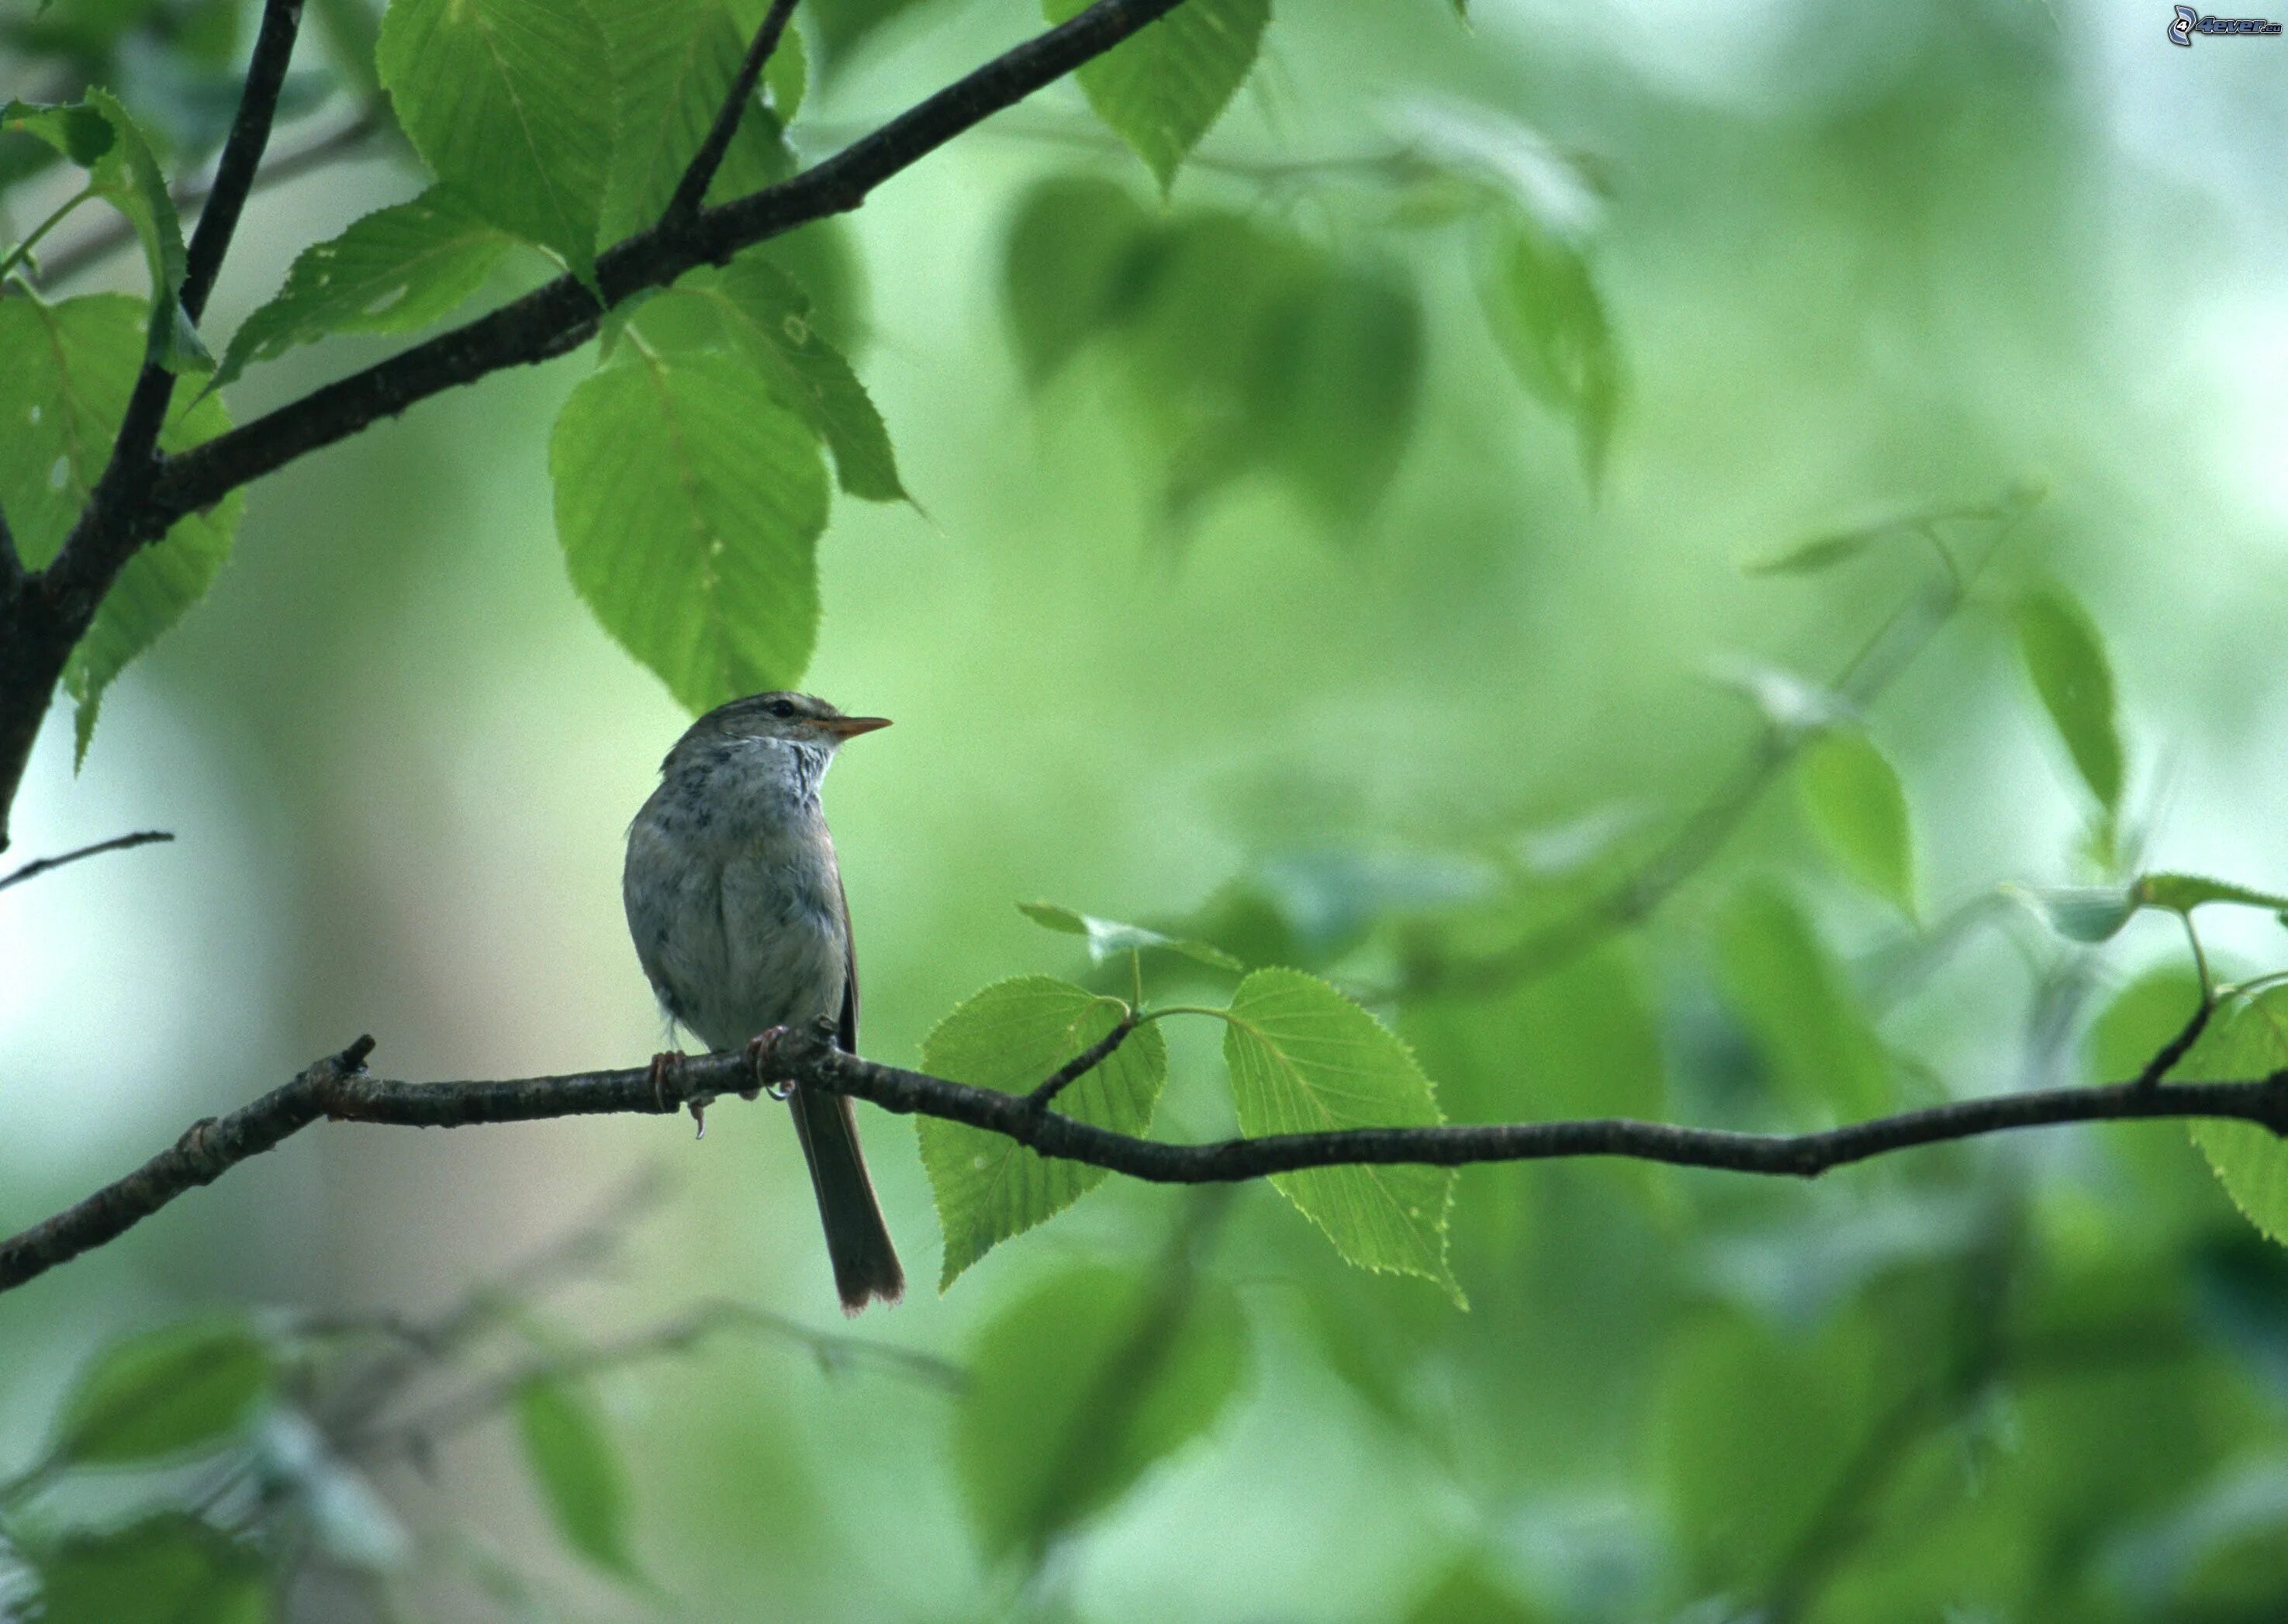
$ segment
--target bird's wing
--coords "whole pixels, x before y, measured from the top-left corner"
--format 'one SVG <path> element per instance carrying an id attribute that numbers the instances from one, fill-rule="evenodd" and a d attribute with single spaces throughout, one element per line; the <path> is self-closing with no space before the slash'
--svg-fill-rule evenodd
<path id="1" fill-rule="evenodd" d="M 837 872 L 838 892 L 840 899 L 845 938 L 845 983 L 838 1025 L 838 1042 L 846 1052 L 856 1054 L 859 1010 L 859 991 L 854 954 L 854 939 L 852 928 L 846 890 Z"/>

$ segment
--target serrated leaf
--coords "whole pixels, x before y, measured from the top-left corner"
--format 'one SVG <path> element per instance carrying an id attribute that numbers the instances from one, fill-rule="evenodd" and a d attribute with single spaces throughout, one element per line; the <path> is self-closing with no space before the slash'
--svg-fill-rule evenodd
<path id="1" fill-rule="evenodd" d="M 234 336 L 210 389 L 220 389 L 242 375 L 247 367 L 338 332 L 397 332 L 420 327 L 446 315 L 481 286 L 513 240 L 449 191 L 433 188 L 417 199 L 366 215 L 333 239 L 311 246 L 297 257 L 279 293 L 250 314 Z"/>
<path id="2" fill-rule="evenodd" d="M 648 302 L 633 325 L 669 351 L 720 340 L 759 370 L 771 392 L 810 423 L 834 455 L 840 487 L 852 495 L 877 502 L 906 500 L 886 427 L 846 357 L 817 330 L 811 302 L 791 275 L 766 259 L 746 255 L 719 271 L 698 271 Z"/>
<path id="3" fill-rule="evenodd" d="M 1052 931 L 1085 938 L 1092 961 L 1098 963 L 1133 951 L 1161 950 L 1174 952 L 1215 969 L 1237 971 L 1244 968 L 1241 962 L 1219 947 L 1198 940 L 1173 938 L 1144 927 L 1085 915 L 1060 905 L 1038 902 L 1016 905 L 1025 915 Z"/>
<path id="4" fill-rule="evenodd" d="M 824 468 L 812 429 L 775 399 L 751 366 L 723 353 L 662 356 L 633 342 L 573 392 L 558 420 L 550 445 L 558 531 L 574 587 L 615 638 L 662 677 L 680 702 L 699 712 L 741 694 L 796 685 L 813 648 L 819 610 L 814 546 L 826 521 L 829 498 Z"/>
<path id="5" fill-rule="evenodd" d="M 1188 0 L 1184 4 L 1079 68 L 1076 77 L 1098 116 L 1148 165 L 1166 192 L 1184 158 L 1222 112 L 1253 66 L 1270 13 L 1269 0 Z M 1090 0 L 1044 0 L 1044 14 L 1051 23 L 1062 23 L 1083 11 Z"/>
<path id="6" fill-rule="evenodd" d="M 1072 355 L 1131 310 L 1144 284 L 1143 268 L 1151 234 L 1150 220 L 1126 188 L 1107 180 L 1061 176 L 1041 183 L 1027 194 L 1007 234 L 1003 275 L 1004 308 L 1027 383 L 1037 389 L 1056 374 Z"/>
<path id="7" fill-rule="evenodd" d="M 1737 891 L 1718 920 L 1717 942 L 1719 980 L 1781 1090 L 1814 1113 L 1846 1120 L 1873 1116 L 1889 1105 L 1892 1093 L 1889 1061 L 1844 968 L 1834 959 L 1794 899 L 1775 885 L 1752 882 Z"/>
<path id="8" fill-rule="evenodd" d="M 602 240 L 613 242 L 655 223 L 704 139 L 735 81 L 752 33 L 717 0 L 623 0 L 603 14 L 617 72 L 616 117 L 619 134 L 612 153 L 601 214 Z M 708 193 L 710 200 L 737 194 L 779 178 L 791 169 L 780 133 L 791 111 L 748 107 Z M 803 76 L 798 37 L 789 28 L 767 70 L 782 75 L 766 85 L 785 88 L 789 74 L 797 100 Z"/>
<path id="9" fill-rule="evenodd" d="M 1090 1268 L 1064 1272 L 1037 1286 L 989 1320 L 975 1339 L 968 1366 L 973 1374 L 955 1416 L 952 1446 L 955 1477 L 983 1549 L 992 1557 L 1043 1549 L 1055 1536 L 1118 1501 L 1151 1467 L 1211 1427 L 1241 1382 L 1246 1362 L 1246 1324 L 1229 1289 L 1184 1278 Z"/>
<path id="10" fill-rule="evenodd" d="M 27 294 L 0 299 L 0 511 L 6 512 L 26 565 L 36 570 L 53 559 L 99 478 L 147 351 L 143 302 L 121 295 L 93 295 L 47 305 Z M 77 702 L 79 754 L 83 757 L 104 691 L 127 663 L 170 628 L 205 591 L 228 555 L 244 498 L 235 491 L 213 507 L 179 520 L 159 543 L 144 547 L 129 561 L 66 667 L 65 686 Z M 183 451 L 228 429 L 230 421 L 219 400 L 179 391 L 158 443 L 168 453 Z"/>
<path id="11" fill-rule="evenodd" d="M 46 104 L 12 99 L 0 107 L 0 130 L 21 131 L 41 140 L 80 168 L 91 169 L 114 149 L 118 131 L 107 115 L 84 102 Z"/>
<path id="12" fill-rule="evenodd" d="M 1406 1046 L 1364 1010 L 1323 980 L 1290 969 L 1264 969 L 1242 981 L 1229 1006 L 1224 1047 L 1241 1131 L 1250 1137 L 1373 1127 L 1427 1126 L 1443 1121 L 1431 1086 Z M 1363 1268 L 1418 1275 L 1438 1283 L 1459 1307 L 1467 1305 L 1448 1263 L 1446 1225 L 1456 1176 L 1451 1168 L 1410 1165 L 1331 1167 L 1273 1176 L 1271 1183 L 1324 1232 L 1344 1258 Z"/>
<path id="13" fill-rule="evenodd" d="M 2163 872 L 2142 875 L 2133 888 L 2140 904 L 2184 914 L 2206 904 L 2218 903 L 2255 907 L 2276 911 L 2288 908 L 2288 897 L 2200 875 Z"/>
<path id="14" fill-rule="evenodd" d="M 941 1291 L 996 1245 L 1048 1220 L 1103 1181 L 1107 1169 L 1041 1156 L 1005 1137 L 926 1116 L 918 1121 L 920 1145 L 945 1240 Z M 1061 980 L 1029 976 L 994 984 L 965 1002 L 934 1028 L 924 1044 L 921 1066 L 932 1075 L 1007 1093 L 1027 1093 L 1111 1030 L 1124 1010 L 1119 1002 Z M 1164 1042 L 1156 1026 L 1145 1026 L 1129 1034 L 1113 1054 L 1060 1093 L 1054 1109 L 1084 1122 L 1134 1137 L 1147 1132 L 1168 1071 Z"/>
<path id="15" fill-rule="evenodd" d="M 2036 689 L 2082 779 L 2109 814 L 2117 812 L 2123 784 L 2123 751 L 2117 731 L 2113 680 L 2101 636 L 2085 609 L 2062 588 L 2054 586 L 2028 593 L 2017 605 L 2015 621 L 2021 651 Z"/>
<path id="16" fill-rule="evenodd" d="M 2124 927 L 2140 906 L 2134 892 L 2127 887 L 2025 887 L 2006 884 L 2002 890 L 2032 907 L 2055 932 L 2075 941 L 2093 945 L 2109 939 Z"/>
<path id="17" fill-rule="evenodd" d="M 142 1620 L 163 1620 L 165 1624 L 263 1624 L 274 1616 L 273 1584 L 262 1557 L 249 1546 L 232 1541 L 211 1526 L 187 1516 L 166 1512 L 104 1533 L 75 1533 L 52 1549 L 35 1553 L 31 1566 L 37 1576 L 41 1624 L 136 1624 Z"/>
<path id="18" fill-rule="evenodd" d="M 127 1338 L 107 1348 L 83 1371 L 60 1407 L 52 1454 L 60 1465 L 115 1465 L 144 1462 L 219 1444 L 241 1430 L 272 1391 L 274 1371 L 267 1348 L 250 1328 L 234 1319 L 190 1321 Z"/>
<path id="19" fill-rule="evenodd" d="M 609 43 L 585 0 L 391 0 L 379 35 L 377 63 L 402 127 L 434 174 L 500 228 L 553 250 L 584 281 L 592 281 L 602 200 L 612 154 L 615 68 Z"/>
<path id="20" fill-rule="evenodd" d="M 1812 744 L 1797 765 L 1797 783 L 1805 812 L 1817 836 L 1852 877 L 1912 918 L 1917 909 L 1911 829 L 1903 788 L 1891 764 L 1863 732 L 1839 729 Z"/>
<path id="21" fill-rule="evenodd" d="M 2191 1135 L 2237 1207 L 2260 1231 L 2275 1241 L 2288 1246 L 2288 1144 L 2266 1128 L 2252 1123 L 2205 1120 L 2190 1125 Z M 2288 1068 L 2288 987 L 2272 987 L 2252 1000 L 2238 1000 L 2221 1010 L 2173 1075 L 2180 1081 L 2256 1081 Z"/>
<path id="22" fill-rule="evenodd" d="M 570 1549 L 602 1570 L 625 1579 L 640 1576 L 629 1544 L 627 1492 L 620 1461 L 585 1392 L 562 1380 L 528 1381 L 517 1390 L 513 1414 L 527 1467 L 557 1530 Z"/>
<path id="23" fill-rule="evenodd" d="M 1623 395 L 1623 368 L 1615 335 L 1584 248 L 1577 240 L 1537 223 L 1521 211 L 1505 210 L 1490 222 L 1477 290 L 1488 323 L 1510 368 L 1526 391 L 1571 421 L 1591 486 L 1600 483 Z"/>

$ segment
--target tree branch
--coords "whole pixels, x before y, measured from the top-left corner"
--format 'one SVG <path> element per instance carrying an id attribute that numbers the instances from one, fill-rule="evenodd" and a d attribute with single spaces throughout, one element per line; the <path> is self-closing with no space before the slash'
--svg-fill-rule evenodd
<path id="1" fill-rule="evenodd" d="M 176 837 L 170 832 L 151 830 L 134 833 L 91 844 L 54 857 L 36 860 L 0 878 L 0 890 L 4 890 L 52 870 L 90 857 L 115 851 L 125 850 L 149 844 L 171 842 Z"/>
<path id="2" fill-rule="evenodd" d="M 696 215 L 734 138 L 763 71 L 775 50 L 792 15 L 798 0 L 773 0 L 708 133 L 683 174 L 662 216 L 663 224 L 679 224 Z"/>
<path id="3" fill-rule="evenodd" d="M 266 0 L 234 121 L 219 157 L 209 194 L 188 247 L 180 299 L 194 324 L 201 318 L 260 166 L 274 123 L 278 102 L 298 31 L 304 0 Z"/>
<path id="4" fill-rule="evenodd" d="M 360 1070 L 373 1042 L 366 1037 L 238 1112 L 195 1124 L 176 1145 L 122 1180 L 0 1245 L 0 1290 L 10 1289 L 122 1233 L 171 1200 L 320 1120 L 449 1128 L 604 1113 L 667 1114 L 771 1083 L 817 1089 L 871 1102 L 896 1113 L 935 1116 L 1005 1137 L 1046 1157 L 1076 1161 L 1156 1184 L 1223 1184 L 1324 1166 L 1407 1164 L 1442 1166 L 1608 1156 L 1758 1175 L 1812 1178 L 1833 1168 L 1904 1150 L 2035 1127 L 2124 1120 L 2217 1119 L 2249 1121 L 2288 1137 L 2288 1069 L 2259 1080 L 2062 1088 L 1962 1100 L 1803 1135 L 1764 1134 L 1617 1119 L 1338 1130 L 1177 1145 L 1125 1136 L 1033 1106 L 1029 1096 L 981 1089 L 847 1055 L 821 1034 L 793 1028 L 751 1060 L 743 1050 L 701 1058 L 656 1079 L 649 1067 L 512 1081 L 417 1084 L 371 1078 Z"/>

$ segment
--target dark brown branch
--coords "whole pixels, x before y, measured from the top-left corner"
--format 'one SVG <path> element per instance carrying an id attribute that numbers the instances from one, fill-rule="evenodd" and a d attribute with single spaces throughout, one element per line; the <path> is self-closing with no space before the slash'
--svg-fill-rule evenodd
<path id="1" fill-rule="evenodd" d="M 2159 1084 L 2197 1042 L 2212 1018 L 2216 1006 L 2216 999 L 2205 989 L 2198 1004 L 2181 1031 L 2157 1051 L 2141 1072 L 2135 1081 L 2135 1086 L 2149 1088 Z"/>
<path id="2" fill-rule="evenodd" d="M 688 164 L 663 214 L 663 224 L 673 225 L 687 221 L 697 213 L 731 144 L 764 70 L 780 42 L 798 0 L 774 0 L 705 138 Z"/>
<path id="3" fill-rule="evenodd" d="M 792 1029 L 756 1059 L 741 1051 L 695 1058 L 657 1081 L 648 1067 L 513 1081 L 416 1084 L 370 1078 L 358 1070 L 372 1044 L 367 1038 L 238 1112 L 195 1125 L 179 1143 L 114 1185 L 0 1245 L 0 1291 L 11 1288 L 121 1233 L 179 1195 L 322 1119 L 420 1127 L 452 1127 L 608 1113 L 670 1114 L 768 1082 L 818 1089 L 870 1101 L 896 1113 L 931 1115 L 1004 1136 L 1047 1157 L 1077 1161 L 1156 1184 L 1222 1184 L 1323 1166 L 1402 1164 L 1444 1166 L 1607 1156 L 1752 1174 L 1809 1178 L 1847 1164 L 1901 1151 L 2030 1128 L 2104 1121 L 2214 1119 L 2250 1121 L 2288 1137 L 2288 1070 L 2259 1080 L 2052 1089 L 1959 1101 L 1797 1136 L 1754 1133 L 1617 1119 L 1327 1131 L 1185 1145 L 1136 1138 L 1033 1107 L 1029 1096 L 980 1089 L 847 1055 L 814 1033 Z"/>
<path id="4" fill-rule="evenodd" d="M 1136 1027 L 1140 1018 L 1132 1009 L 1102 1038 L 1069 1061 L 1025 1097 L 1027 1105 L 1037 1113 L 1045 1112 L 1066 1088 L 1108 1058 Z"/>
<path id="5" fill-rule="evenodd" d="M 259 170 L 301 21 L 303 0 L 266 0 L 234 123 L 220 154 L 206 202 L 188 245 L 180 300 L 194 324 L 202 317 L 248 196 Z"/>
<path id="6" fill-rule="evenodd" d="M 20 588 L 25 575 L 21 556 L 18 550 L 13 534 L 4 511 L 0 511 L 0 598 L 12 598 Z"/>
<path id="7" fill-rule="evenodd" d="M 53 857 L 33 860 L 0 878 L 0 890 L 4 890 L 59 867 L 97 855 L 155 843 L 171 842 L 175 837 L 171 833 L 154 830 L 133 833 L 91 844 Z"/>

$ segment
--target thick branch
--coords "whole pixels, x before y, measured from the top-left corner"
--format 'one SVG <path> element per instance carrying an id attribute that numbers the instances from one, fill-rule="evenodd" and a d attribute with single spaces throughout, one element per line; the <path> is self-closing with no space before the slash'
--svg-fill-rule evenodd
<path id="1" fill-rule="evenodd" d="M 792 1030 L 751 1062 L 743 1051 L 702 1058 L 656 1078 L 648 1067 L 516 1081 L 417 1084 L 375 1079 L 358 1071 L 372 1044 L 366 1038 L 237 1113 L 195 1125 L 178 1144 L 115 1184 L 0 1245 L 0 1291 L 11 1288 L 121 1233 L 171 1200 L 321 1119 L 422 1127 L 451 1127 L 606 1113 L 666 1114 L 768 1083 L 812 1088 L 870 1101 L 894 1113 L 935 1116 L 1006 1137 L 1048 1157 L 1077 1161 L 1153 1183 L 1219 1184 L 1317 1167 L 1407 1163 L 1444 1166 L 1590 1157 L 1616 1157 L 1744 1173 L 1809 1178 L 1845 1164 L 1909 1149 L 2033 1127 L 2123 1120 L 2218 1119 L 2250 1121 L 2288 1137 L 2288 1070 L 2260 1080 L 2055 1089 L 1960 1101 L 1800 1135 L 1758 1134 L 1618 1119 L 1339 1130 L 1177 1145 L 1122 1135 L 1036 1107 L 1029 1096 L 980 1089 L 845 1054 L 821 1034 Z"/>
<path id="2" fill-rule="evenodd" d="M 668 223 L 684 222 L 697 213 L 727 151 L 764 70 L 777 46 L 792 15 L 798 0 L 773 0 L 707 135 L 687 166 L 662 216 Z"/>
<path id="3" fill-rule="evenodd" d="M 235 118 L 219 157 L 209 193 L 188 247 L 180 300 L 194 324 L 202 317 L 245 202 L 258 176 L 299 28 L 304 0 L 266 0 Z"/>

